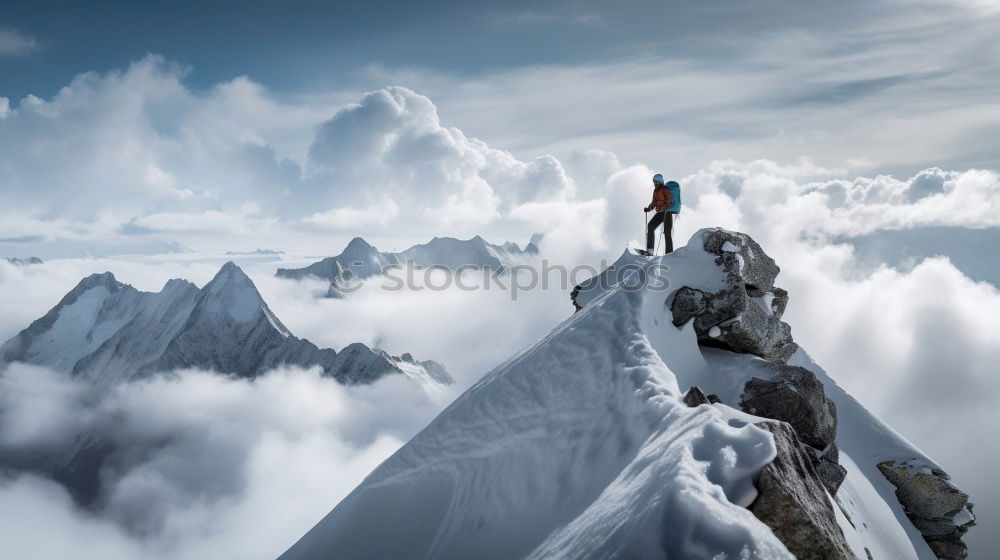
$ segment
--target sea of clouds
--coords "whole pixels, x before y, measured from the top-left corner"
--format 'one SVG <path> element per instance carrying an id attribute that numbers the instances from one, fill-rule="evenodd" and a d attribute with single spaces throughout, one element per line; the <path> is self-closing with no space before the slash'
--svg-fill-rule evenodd
<path id="1" fill-rule="evenodd" d="M 563 161 L 543 154 L 527 162 L 442 124 L 432 100 L 400 86 L 341 99 L 279 100 L 245 77 L 196 93 L 183 84 L 184 68 L 151 56 L 123 71 L 79 76 L 52 99 L 29 98 L 10 105 L 0 120 L 0 181 L 13 187 L 0 191 L 0 250 L 17 257 L 59 246 L 59 257 L 40 266 L 16 267 L 0 260 L 0 338 L 5 340 L 45 313 L 86 274 L 108 270 L 142 290 L 158 290 L 170 278 L 183 277 L 202 285 L 230 258 L 244 267 L 279 318 L 297 335 L 334 349 L 358 341 L 443 362 L 459 381 L 451 388 L 432 390 L 401 378 L 384 379 L 369 387 L 342 387 L 312 371 L 280 370 L 249 382 L 191 370 L 126 385 L 93 403 L 72 380 L 43 369 L 15 363 L 0 374 L 0 443 L 22 449 L 66 447 L 81 434 L 97 434 L 121 448 L 94 504 L 81 508 L 58 484 L 32 473 L 7 472 L 0 485 L 0 550 L 13 557 L 135 558 L 274 557 L 325 514 L 370 471 L 486 371 L 572 314 L 567 289 L 533 290 L 514 300 L 501 291 L 384 291 L 376 281 L 343 300 L 316 300 L 322 283 L 276 280 L 274 270 L 335 254 L 356 233 L 384 249 L 401 249 L 439 234 L 519 241 L 541 231 L 543 257 L 570 266 L 616 259 L 627 243 L 640 241 L 653 168 L 623 164 L 607 150 L 584 150 Z M 700 227 L 718 226 L 750 233 L 783 268 L 777 282 L 791 293 L 786 317 L 797 340 L 851 393 L 942 464 L 972 496 L 982 525 L 969 534 L 973 555 L 995 542 L 1000 497 L 988 466 L 1000 460 L 990 438 L 998 430 L 1000 295 L 995 284 L 973 281 L 945 255 L 919 255 L 901 269 L 862 263 L 848 239 L 938 226 L 988 232 L 1000 227 L 1000 177 L 995 171 L 927 169 L 910 177 L 858 177 L 808 162 L 718 161 L 682 178 L 685 209 L 675 228 L 675 245 L 681 245 Z M 176 241 L 192 250 L 169 255 L 135 248 Z M 226 256 L 224 252 L 259 247 L 287 251 L 279 256 Z M 995 247 L 955 247 L 989 260 Z M 97 245 L 142 254 L 94 255 Z"/>

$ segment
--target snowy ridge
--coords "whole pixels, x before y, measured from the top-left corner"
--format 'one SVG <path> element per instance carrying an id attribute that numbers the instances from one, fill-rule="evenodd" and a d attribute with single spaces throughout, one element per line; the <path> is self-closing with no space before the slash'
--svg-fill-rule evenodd
<path id="1" fill-rule="evenodd" d="M 312 276 L 332 282 L 327 297 L 344 297 L 342 287 L 345 283 L 382 275 L 387 267 L 412 265 L 418 267 L 443 267 L 453 270 L 463 267 L 488 268 L 501 271 L 537 253 L 541 236 L 536 234 L 524 249 L 511 242 L 500 245 L 491 244 L 478 235 L 468 240 L 463 240 L 447 237 L 436 237 L 427 243 L 414 246 L 399 253 L 382 252 L 360 237 L 353 238 L 340 255 L 326 258 L 307 267 L 296 269 L 279 268 L 275 275 L 282 278 L 299 279 Z"/>
<path id="2" fill-rule="evenodd" d="M 17 361 L 46 366 L 87 380 L 99 393 L 129 379 L 193 366 L 245 377 L 257 376 L 280 365 L 319 366 L 325 374 L 347 384 L 368 383 L 388 374 L 403 374 L 432 383 L 451 383 L 451 378 L 440 364 L 406 360 L 356 342 L 341 352 L 319 348 L 307 340 L 296 338 L 268 307 L 250 278 L 232 262 L 223 266 L 213 279 L 202 288 L 181 279 L 169 280 L 160 292 L 148 293 L 118 282 L 110 272 L 86 277 L 48 313 L 0 347 L 0 358 L 6 362 Z"/>
<path id="3" fill-rule="evenodd" d="M 543 338 L 492 370 L 380 467 L 283 555 L 280 560 L 307 560 L 335 557 L 412 558 L 793 558 L 772 530 L 745 508 L 755 500 L 754 476 L 776 456 L 772 434 L 752 424 L 764 419 L 731 409 L 750 377 L 767 377 L 769 363 L 755 356 L 700 346 L 691 321 L 675 328 L 668 303 L 682 285 L 713 291 L 723 284 L 722 270 L 701 245 L 701 231 L 684 247 L 667 256 L 649 259 L 628 251 L 620 260 L 636 264 L 630 272 L 610 278 L 607 288 L 590 287 L 576 294 L 580 311 Z M 807 368 L 820 378 L 843 418 L 837 437 L 846 477 L 835 499 L 826 495 L 851 553 L 859 558 L 932 559 L 936 557 L 906 515 L 876 464 L 886 459 L 903 459 L 928 470 L 937 468 L 933 462 L 837 386 L 800 348 L 788 362 Z M 669 267 L 670 287 L 626 289 L 630 279 L 649 275 L 653 267 Z M 680 401 L 681 392 L 694 384 L 719 397 L 723 403 L 689 408 Z"/>

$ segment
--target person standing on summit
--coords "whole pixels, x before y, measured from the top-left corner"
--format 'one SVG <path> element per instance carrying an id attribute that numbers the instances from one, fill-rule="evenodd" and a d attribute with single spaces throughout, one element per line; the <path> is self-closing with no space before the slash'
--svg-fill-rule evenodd
<path id="1" fill-rule="evenodd" d="M 673 249 L 672 232 L 674 214 L 679 214 L 681 205 L 681 194 L 679 184 L 675 181 L 664 182 L 664 178 L 660 173 L 653 176 L 654 189 L 651 203 L 643 209 L 645 213 L 655 209 L 654 217 L 647 221 L 646 244 L 646 252 L 651 255 L 654 251 L 655 231 L 662 223 L 665 242 L 665 254 L 671 253 Z"/>

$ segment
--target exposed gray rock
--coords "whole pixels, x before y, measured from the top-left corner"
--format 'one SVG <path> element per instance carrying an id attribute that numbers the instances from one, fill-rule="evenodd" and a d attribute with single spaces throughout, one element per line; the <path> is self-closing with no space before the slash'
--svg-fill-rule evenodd
<path id="1" fill-rule="evenodd" d="M 712 404 L 709 399 L 698 386 L 695 385 L 690 388 L 683 398 L 683 402 L 690 407 L 696 407 L 702 404 Z"/>
<path id="2" fill-rule="evenodd" d="M 846 477 L 847 471 L 843 466 L 839 465 L 839 453 L 836 444 L 832 444 L 826 453 L 819 456 L 814 459 L 814 466 L 818 474 L 824 485 L 832 495 L 836 495 L 840 486 Z"/>
<path id="3" fill-rule="evenodd" d="M 717 404 L 722 403 L 722 402 L 718 395 L 717 395 L 713 393 L 708 395 L 707 396 L 708 401 L 712 404 Z"/>
<path id="4" fill-rule="evenodd" d="M 578 303 L 577 299 L 581 291 L 581 285 L 576 285 L 573 289 L 570 294 L 571 301 L 574 307 L 574 312 L 581 310 L 582 306 Z"/>
<path id="5" fill-rule="evenodd" d="M 775 364 L 776 371 L 772 379 L 751 378 L 745 385 L 739 404 L 743 410 L 749 413 L 786 422 L 792 425 L 801 441 L 819 450 L 825 450 L 835 441 L 837 426 L 836 408 L 833 402 L 827 398 L 822 384 L 811 371 L 801 367 Z"/>
<path id="6" fill-rule="evenodd" d="M 968 502 L 969 496 L 948 481 L 948 475 L 939 469 L 933 469 L 928 473 L 906 462 L 886 461 L 877 465 L 882 474 L 896 487 L 895 494 L 906 514 L 923 536 L 934 553 L 943 560 L 959 560 L 967 558 L 967 548 L 961 538 L 975 523 L 972 504 Z"/>
<path id="7" fill-rule="evenodd" d="M 749 508 L 754 515 L 769 527 L 795 557 L 801 560 L 855 560 L 853 555 L 837 522 L 833 507 L 815 470 L 808 453 L 799 441 L 793 428 L 787 422 L 768 421 L 755 424 L 773 434 L 777 452 L 775 459 L 761 470 L 755 482 L 759 495 Z"/>
<path id="8" fill-rule="evenodd" d="M 932 538 L 925 536 L 928 545 L 938 558 L 943 559 L 966 559 L 968 555 L 967 545 L 957 536 L 951 536 L 939 538 Z"/>
<path id="9" fill-rule="evenodd" d="M 704 251 L 717 255 L 715 261 L 725 272 L 725 288 L 711 293 L 687 286 L 682 287 L 675 293 L 671 303 L 672 321 L 675 326 L 681 326 L 694 318 L 694 328 L 700 344 L 758 355 L 766 359 L 785 361 L 793 354 L 797 347 L 793 341 L 790 326 L 781 320 L 788 298 L 787 291 L 774 286 L 774 281 L 780 269 L 752 238 L 745 234 L 716 229 L 706 232 L 702 237 Z"/>
<path id="10" fill-rule="evenodd" d="M 769 362 L 767 369 L 773 372 L 768 380 L 754 377 L 745 384 L 739 405 L 744 411 L 755 415 L 778 420 L 791 424 L 801 442 L 808 446 L 810 459 L 820 479 L 831 494 L 835 496 L 846 475 L 846 469 L 839 464 L 839 450 L 835 442 L 837 427 L 836 405 L 826 396 L 822 383 L 812 372 L 807 369 L 778 362 Z"/>

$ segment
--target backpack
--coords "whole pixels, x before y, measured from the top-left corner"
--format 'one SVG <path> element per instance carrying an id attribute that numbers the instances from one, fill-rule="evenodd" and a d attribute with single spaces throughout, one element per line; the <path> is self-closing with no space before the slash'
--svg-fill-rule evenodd
<path id="1" fill-rule="evenodd" d="M 672 214 L 679 214 L 680 208 L 680 185 L 675 181 L 668 181 L 665 185 L 667 192 L 666 201 L 667 199 L 667 211 Z M 678 196 L 675 201 L 674 192 L 675 188 Z M 676 210 L 669 210 L 676 205 L 677 206 Z"/>

